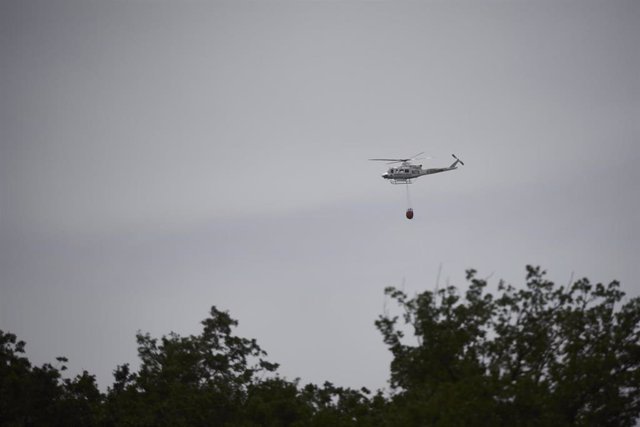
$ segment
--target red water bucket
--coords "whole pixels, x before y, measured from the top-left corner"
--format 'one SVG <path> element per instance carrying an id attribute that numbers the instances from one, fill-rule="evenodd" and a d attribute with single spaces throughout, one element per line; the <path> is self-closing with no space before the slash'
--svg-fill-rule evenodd
<path id="1" fill-rule="evenodd" d="M 414 215 L 413 216 L 413 211 L 410 207 L 408 210 L 407 208 L 406 214 L 406 218 L 408 219 L 412 219 Z"/>

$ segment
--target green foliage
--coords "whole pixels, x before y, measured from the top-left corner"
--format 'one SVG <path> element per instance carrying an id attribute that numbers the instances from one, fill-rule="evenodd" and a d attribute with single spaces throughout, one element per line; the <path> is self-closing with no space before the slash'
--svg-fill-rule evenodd
<path id="1" fill-rule="evenodd" d="M 96 386 L 95 377 L 85 372 L 73 379 L 62 380 L 60 371 L 67 370 L 63 364 L 59 369 L 49 364 L 38 367 L 33 366 L 24 355 L 26 343 L 17 340 L 15 334 L 0 332 L 0 426 L 23 426 L 76 425 L 91 426 L 98 422 L 103 397 Z M 66 363 L 66 358 L 61 357 L 57 359 L 59 363 Z"/>
<path id="2" fill-rule="evenodd" d="M 467 271 L 469 287 L 463 300 L 452 286 L 435 292 L 426 291 L 412 298 L 391 287 L 385 292 L 403 308 L 403 324 L 412 327 L 417 345 L 406 344 L 398 317 L 381 316 L 375 323 L 394 357 L 391 367 L 391 385 L 395 389 L 390 416 L 407 425 L 575 425 L 632 426 L 640 411 L 640 339 L 640 299 L 634 298 L 621 305 L 624 295 L 617 282 L 593 285 L 584 278 L 567 287 L 559 287 L 545 278 L 545 272 L 538 267 L 527 266 L 526 288 L 517 290 L 500 282 L 498 298 L 486 292 L 486 281 L 477 278 L 474 270 Z"/>
<path id="3" fill-rule="evenodd" d="M 172 333 L 158 340 L 147 334 L 138 333 L 137 337 L 139 358 L 141 363 L 138 373 L 132 374 L 127 365 L 119 366 L 114 373 L 115 382 L 109 393 L 107 409 L 109 422 L 115 425 L 214 425 L 236 424 L 241 417 L 241 408 L 247 397 L 249 388 L 253 383 L 256 372 L 273 372 L 278 366 L 262 359 L 266 354 L 255 341 L 233 335 L 232 330 L 238 324 L 228 314 L 212 307 L 209 317 L 202 322 L 203 330 L 200 335 L 185 337 Z"/>
<path id="4" fill-rule="evenodd" d="M 105 425 L 156 426 L 207 426 L 211 425 L 252 426 L 338 425 L 354 425 L 355 421 L 369 415 L 368 399 L 364 394 L 347 389 L 337 388 L 328 383 L 321 389 L 311 384 L 300 390 L 297 381 L 290 382 L 276 376 L 264 379 L 257 375 L 273 373 L 279 365 L 264 360 L 266 354 L 254 340 L 234 336 L 233 329 L 238 323 L 227 314 L 212 306 L 209 318 L 204 320 L 202 333 L 196 336 L 182 337 L 173 333 L 158 340 L 147 334 L 137 333 L 138 351 L 141 363 L 138 372 L 132 373 L 127 365 L 119 366 L 114 372 L 115 381 L 107 396 Z"/>
<path id="5" fill-rule="evenodd" d="M 105 395 L 99 391 L 94 376 L 85 371 L 73 378 L 63 378 L 67 360 L 61 356 L 55 365 L 33 366 L 24 355 L 25 344 L 14 335 L 0 331 L 0 426 L 56 426 L 60 425 L 105 426 L 467 426 L 632 426 L 640 413 L 640 298 L 626 299 L 617 282 L 594 285 L 584 278 L 565 288 L 548 281 L 540 268 L 527 266 L 526 286 L 520 290 L 500 282 L 497 297 L 486 291 L 487 282 L 477 278 L 474 270 L 467 271 L 468 289 L 462 297 L 454 286 L 410 297 L 393 287 L 385 291 L 402 308 L 400 316 L 381 315 L 375 323 L 393 356 L 390 375 L 391 395 L 340 387 L 326 381 L 322 386 L 283 379 L 275 373 L 279 365 L 266 361 L 266 352 L 253 340 L 234 335 L 238 322 L 213 306 L 200 334 L 184 337 L 171 333 L 158 339 L 142 333 L 137 333 L 139 368 L 134 372 L 127 363 L 115 368 L 113 384 Z"/>

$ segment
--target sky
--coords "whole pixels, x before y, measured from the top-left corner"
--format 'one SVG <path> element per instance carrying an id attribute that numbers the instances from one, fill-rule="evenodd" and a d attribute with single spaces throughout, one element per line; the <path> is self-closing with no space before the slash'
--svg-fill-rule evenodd
<path id="1" fill-rule="evenodd" d="M 127 362 L 137 367 L 135 332 L 197 334 L 212 304 L 239 319 L 238 335 L 256 339 L 285 378 L 320 384 L 326 380 L 345 387 L 387 388 L 391 357 L 373 323 L 378 315 L 396 310 L 382 290 L 394 285 L 411 294 L 450 284 L 465 290 L 464 271 L 473 267 L 495 287 L 499 279 L 522 287 L 527 264 L 541 265 L 559 285 L 581 277 L 604 283 L 617 279 L 630 297 L 640 296 L 640 219 L 640 50 L 639 1 L 319 1 L 283 2 L 161 1 L 8 1 L 0 2 L 0 327 L 27 342 L 27 356 L 37 365 L 67 355 L 71 374 L 86 370 L 96 375 L 102 389 L 112 384 L 114 367 Z M 422 161 L 425 167 L 449 166 L 453 152 L 466 163 L 455 171 L 420 178 L 410 188 L 414 220 L 405 219 L 406 189 L 381 179 L 387 165 L 366 159 L 406 157 L 424 151 L 431 159 Z"/>

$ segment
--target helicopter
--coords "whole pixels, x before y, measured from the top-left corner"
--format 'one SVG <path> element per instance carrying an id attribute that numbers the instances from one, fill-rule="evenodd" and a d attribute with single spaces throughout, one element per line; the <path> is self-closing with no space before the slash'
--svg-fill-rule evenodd
<path id="1" fill-rule="evenodd" d="M 375 161 L 385 161 L 391 164 L 400 163 L 399 167 L 391 167 L 382 177 L 389 180 L 393 184 L 411 184 L 413 179 L 423 176 L 457 169 L 458 164 L 465 165 L 454 153 L 452 156 L 455 160 L 449 167 L 438 168 L 422 169 L 422 165 L 413 164 L 412 161 L 423 159 L 424 158 L 417 157 L 425 153 L 421 152 L 410 158 L 398 159 L 368 159 Z M 409 185 L 406 186 L 407 194 L 407 201 L 408 207 L 406 211 L 406 218 L 410 220 L 414 218 L 414 212 L 411 207 L 411 203 L 409 191 Z"/>
<path id="2" fill-rule="evenodd" d="M 454 153 L 452 156 L 455 160 L 449 167 L 438 168 L 422 169 L 422 165 L 411 164 L 411 162 L 416 160 L 425 159 L 417 157 L 425 153 L 421 152 L 410 158 L 400 159 L 388 159 L 384 158 L 368 159 L 372 161 L 385 161 L 389 164 L 402 163 L 398 166 L 389 168 L 382 176 L 384 179 L 388 179 L 392 184 L 411 184 L 413 179 L 423 176 L 457 169 L 458 164 L 465 165 Z"/>

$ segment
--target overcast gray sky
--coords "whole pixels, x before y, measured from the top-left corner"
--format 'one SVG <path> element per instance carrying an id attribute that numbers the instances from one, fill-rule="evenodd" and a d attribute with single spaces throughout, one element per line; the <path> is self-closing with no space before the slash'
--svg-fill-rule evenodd
<path id="1" fill-rule="evenodd" d="M 5 1 L 0 4 L 0 327 L 27 341 L 27 355 L 38 364 L 68 355 L 72 373 L 84 368 L 96 374 L 103 389 L 112 383 L 111 371 L 120 363 L 137 363 L 135 332 L 195 334 L 213 304 L 240 320 L 239 334 L 257 339 L 284 376 L 319 383 L 327 379 L 343 386 L 379 388 L 386 385 L 390 357 L 372 323 L 385 307 L 384 286 L 402 286 L 410 293 L 433 288 L 441 264 L 442 281 L 464 288 L 464 269 L 474 267 L 494 284 L 501 278 L 520 287 L 526 263 L 543 265 L 552 279 L 566 285 L 572 275 L 606 282 L 618 278 L 629 295 L 639 296 L 640 211 L 640 1 L 213 2 L 211 1 Z M 467 163 L 457 171 L 421 178 L 411 188 L 415 220 L 405 220 L 405 188 L 387 184 L 380 176 L 386 166 L 367 158 L 407 156 L 423 151 L 432 157 L 424 166 L 447 166 L 454 152 Z"/>

